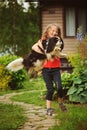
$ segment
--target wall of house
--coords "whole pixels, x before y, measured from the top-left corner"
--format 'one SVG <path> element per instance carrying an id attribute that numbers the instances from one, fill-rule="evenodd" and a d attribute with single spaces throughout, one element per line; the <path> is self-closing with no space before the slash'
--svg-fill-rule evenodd
<path id="1" fill-rule="evenodd" d="M 62 7 L 57 7 L 59 8 L 55 7 L 50 7 L 46 9 L 46 7 L 44 11 L 43 9 L 41 16 L 42 20 L 41 19 L 42 25 L 42 33 L 44 29 L 47 24 L 52 23 L 58 23 L 61 29 L 62 29 L 63 25 L 63 11 Z"/>
<path id="2" fill-rule="evenodd" d="M 78 43 L 77 42 L 75 38 L 64 38 L 64 32 L 63 27 L 64 29 L 63 25 L 64 27 L 64 16 L 63 7 L 61 6 L 57 7 L 59 6 L 56 7 L 52 6 L 51 7 L 43 8 L 45 9 L 41 10 L 41 23 L 42 31 L 43 33 L 44 29 L 48 24 L 53 23 L 58 23 L 61 29 L 62 38 L 63 38 L 65 44 L 63 52 L 69 54 L 76 53 L 78 49 L 77 48 Z"/>

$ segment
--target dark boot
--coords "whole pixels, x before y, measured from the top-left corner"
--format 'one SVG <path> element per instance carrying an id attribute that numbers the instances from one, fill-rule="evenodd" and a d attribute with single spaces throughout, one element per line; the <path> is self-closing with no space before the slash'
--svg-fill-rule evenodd
<path id="1" fill-rule="evenodd" d="M 67 112 L 68 110 L 66 107 L 66 106 L 63 101 L 63 98 L 58 98 L 59 107 L 60 107 L 63 112 Z"/>
<path id="2" fill-rule="evenodd" d="M 54 109 L 52 108 L 48 108 L 47 111 L 47 115 L 52 116 L 54 115 Z"/>

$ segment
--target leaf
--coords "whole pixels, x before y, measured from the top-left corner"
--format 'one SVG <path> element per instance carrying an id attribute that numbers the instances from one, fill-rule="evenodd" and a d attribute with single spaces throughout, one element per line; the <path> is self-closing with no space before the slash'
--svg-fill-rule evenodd
<path id="1" fill-rule="evenodd" d="M 87 83 L 85 83 L 85 91 L 87 88 Z"/>
<path id="2" fill-rule="evenodd" d="M 87 103 L 87 98 L 81 96 L 80 99 L 80 103 Z"/>
<path id="3" fill-rule="evenodd" d="M 69 100 L 73 102 L 80 102 L 80 96 L 77 95 L 77 94 L 73 94 L 69 96 Z"/>
<path id="4" fill-rule="evenodd" d="M 79 78 L 75 78 L 73 81 L 74 84 L 81 84 L 82 82 L 83 81 Z"/>
<path id="5" fill-rule="evenodd" d="M 86 103 L 87 102 L 87 98 L 80 95 L 80 96 L 76 94 L 71 94 L 73 95 L 69 95 L 69 100 L 73 102 Z"/>
<path id="6" fill-rule="evenodd" d="M 83 91 L 83 88 L 79 87 L 76 93 L 78 94 Z"/>
<path id="7" fill-rule="evenodd" d="M 87 97 L 87 91 L 83 91 L 85 92 L 81 93 L 81 96 L 86 97 Z"/>
<path id="8" fill-rule="evenodd" d="M 77 90 L 77 88 L 73 86 L 68 90 L 67 95 L 70 95 L 76 92 Z"/>
<path id="9" fill-rule="evenodd" d="M 85 69 L 83 73 L 86 77 L 87 75 L 87 69 L 86 70 Z"/>

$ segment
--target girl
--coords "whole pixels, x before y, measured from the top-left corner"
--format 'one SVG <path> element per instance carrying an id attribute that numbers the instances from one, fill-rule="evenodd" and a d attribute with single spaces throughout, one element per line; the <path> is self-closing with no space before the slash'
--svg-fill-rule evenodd
<path id="1" fill-rule="evenodd" d="M 48 60 L 45 62 L 44 67 L 42 72 L 44 80 L 46 84 L 47 92 L 46 99 L 47 113 L 48 115 L 52 115 L 53 113 L 53 109 L 51 108 L 52 100 L 52 96 L 54 92 L 54 88 L 53 84 L 55 83 L 55 84 L 57 88 L 58 98 L 58 102 L 61 109 L 61 110 L 65 112 L 66 110 L 67 112 L 67 109 L 64 103 L 63 102 L 63 97 L 62 86 L 61 79 L 60 68 L 59 70 L 60 66 L 60 60 L 59 58 L 55 58 L 54 56 L 54 59 L 50 61 Z M 57 35 L 57 36 L 61 37 L 61 33 L 60 29 L 57 24 L 49 24 L 46 28 L 42 36 L 42 39 L 49 39 L 49 38 Z M 63 47 L 62 48 L 63 50 Z"/>
<path id="2" fill-rule="evenodd" d="M 61 81 L 60 66 L 60 59 L 59 57 L 57 58 L 55 57 L 51 60 L 47 60 L 44 64 L 43 68 L 42 73 L 46 86 L 47 90 L 46 101 L 47 111 L 47 115 L 52 115 L 54 113 L 53 108 L 51 108 L 52 101 L 52 97 L 54 92 L 54 83 L 56 86 L 58 95 L 58 99 L 59 107 L 60 107 L 62 111 L 66 112 L 67 110 L 67 109 L 64 103 L 63 102 L 63 96 L 62 85 Z M 41 42 L 44 40 L 46 40 L 52 37 L 57 36 L 61 37 L 61 33 L 60 29 L 56 23 L 52 23 L 54 24 L 49 24 L 46 28 L 42 35 L 41 40 L 38 41 Z M 62 50 L 64 46 L 63 45 L 62 43 L 61 50 Z M 37 49 L 33 47 L 35 46 L 33 46 L 32 49 Z"/>

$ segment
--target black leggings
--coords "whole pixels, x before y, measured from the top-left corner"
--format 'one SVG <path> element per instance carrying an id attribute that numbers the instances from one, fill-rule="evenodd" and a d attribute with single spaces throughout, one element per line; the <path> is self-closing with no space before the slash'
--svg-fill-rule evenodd
<path id="1" fill-rule="evenodd" d="M 43 77 L 46 84 L 47 92 L 46 99 L 48 100 L 52 100 L 52 96 L 54 92 L 55 88 L 54 87 L 54 83 L 56 86 L 59 99 L 60 98 L 64 97 L 63 96 L 62 86 L 61 79 L 60 69 L 58 68 L 51 68 L 53 69 L 44 68 L 42 71 Z"/>

